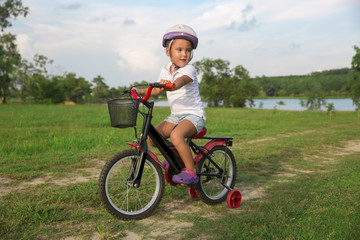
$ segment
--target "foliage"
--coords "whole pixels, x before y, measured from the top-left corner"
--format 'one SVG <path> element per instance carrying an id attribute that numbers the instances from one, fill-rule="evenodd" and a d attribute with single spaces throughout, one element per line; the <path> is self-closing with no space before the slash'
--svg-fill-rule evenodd
<path id="1" fill-rule="evenodd" d="M 325 93 L 322 91 L 321 86 L 319 83 L 314 83 L 312 88 L 311 89 L 307 94 L 307 97 L 306 106 L 308 110 L 320 110 L 321 108 L 321 106 L 326 106 Z"/>
<path id="2" fill-rule="evenodd" d="M 225 107 L 244 107 L 247 100 L 248 101 L 253 102 L 253 98 L 259 94 L 258 86 L 252 82 L 248 71 L 243 66 L 239 65 L 232 69 L 230 69 L 230 62 L 220 59 L 214 59 L 205 58 L 200 61 L 195 62 L 194 66 L 201 75 L 202 73 L 201 81 L 199 87 L 202 98 L 208 102 L 209 106 L 218 106 L 222 104 Z"/>
<path id="3" fill-rule="evenodd" d="M 193 64 L 202 77 L 199 86 L 202 99 L 208 102 L 208 106 L 244 107 L 247 101 L 252 106 L 254 97 L 280 96 L 301 97 L 307 96 L 307 101 L 302 104 L 309 109 L 318 109 L 327 103 L 323 100 L 328 96 L 346 96 L 351 95 L 354 103 L 360 110 L 360 47 L 354 46 L 356 53 L 352 61 L 352 69 L 344 68 L 312 73 L 307 75 L 297 76 L 258 77 L 250 78 L 248 70 L 239 65 L 232 69 L 230 67 L 230 61 L 206 58 Z M 120 97 L 125 87 L 111 88 L 105 83 L 105 79 L 99 75 L 92 80 L 94 87 L 85 78 L 78 76 L 74 73 L 65 73 L 59 76 L 50 75 L 47 69 L 47 65 L 53 62 L 42 55 L 35 55 L 32 63 L 22 58 L 15 47 L 16 36 L 9 33 L 5 33 L 5 29 L 11 27 L 11 20 L 21 16 L 26 17 L 29 11 L 28 7 L 24 7 L 21 0 L 0 0 L 0 25 L 1 29 L 0 44 L 0 86 L 2 97 L 2 102 L 5 103 L 7 95 L 17 98 L 22 102 L 28 101 L 39 103 L 60 103 L 65 100 L 77 103 L 94 102 L 103 102 L 107 100 Z M 160 97 L 165 96 L 165 91 Z"/>
<path id="4" fill-rule="evenodd" d="M 15 41 L 15 36 L 11 34 L 2 34 L 0 37 L 0 85 L 2 97 L 2 103 L 6 103 L 6 93 L 10 85 L 11 79 L 11 75 L 14 70 L 16 65 L 20 62 L 20 55 L 17 51 Z"/>
<path id="5" fill-rule="evenodd" d="M 21 103 L 25 102 L 25 99 L 30 96 L 31 92 L 32 78 L 33 71 L 32 73 L 33 64 L 29 63 L 26 59 L 22 59 L 20 63 L 16 69 L 13 74 L 13 79 L 11 85 L 11 91 L 14 95 L 20 99 Z"/>
<path id="6" fill-rule="evenodd" d="M 76 103 L 79 103 L 84 102 L 85 98 L 90 95 L 91 91 L 91 84 L 84 79 L 86 78 L 81 77 L 77 77 L 75 73 L 68 73 L 63 76 L 64 77 L 59 77 L 61 82 L 61 87 L 63 88 L 65 96 L 66 101 L 72 101 Z"/>
<path id="7" fill-rule="evenodd" d="M 326 96 L 344 96 L 349 93 L 345 87 L 347 83 L 352 76 L 350 69 L 346 68 L 336 69 L 319 72 L 314 72 L 308 75 L 288 76 L 284 76 L 266 77 L 268 76 L 256 77 L 254 80 L 259 86 L 261 90 L 266 96 L 279 96 L 283 97 L 286 96 L 295 97 L 306 96 L 306 93 L 312 90 L 314 84 L 318 84 Z"/>
<path id="8" fill-rule="evenodd" d="M 277 102 L 278 107 L 279 105 L 279 110 L 281 106 L 285 106 L 286 104 L 285 105 L 284 101 L 281 101 L 281 100 Z M 276 108 L 276 106 L 273 107 Z"/>
<path id="9" fill-rule="evenodd" d="M 0 86 L 2 97 L 2 103 L 6 103 L 6 93 L 10 85 L 11 79 L 11 75 L 14 71 L 15 67 L 20 61 L 20 57 L 21 57 L 16 48 L 15 40 L 16 36 L 9 33 L 5 33 L 4 30 L 9 27 L 11 27 L 10 19 L 18 17 L 20 15 L 26 16 L 28 12 L 28 8 L 23 6 L 21 0 L 2 0 L 0 3 L 0 25 L 1 29 L 0 42 Z"/>
<path id="10" fill-rule="evenodd" d="M 359 112 L 360 110 L 360 49 L 358 46 L 354 46 L 354 49 L 356 53 L 353 57 L 352 59 L 351 66 L 352 66 L 351 69 L 353 74 L 353 78 L 350 79 L 347 85 L 347 88 L 351 94 L 352 100 L 353 100 L 353 104 L 357 106 Z"/>
<path id="11" fill-rule="evenodd" d="M 42 55 L 34 55 L 33 63 L 26 60 L 21 60 L 21 61 L 12 75 L 13 79 L 11 89 L 14 94 L 19 97 L 21 102 L 24 102 L 26 98 L 31 97 L 35 102 L 40 103 L 60 103 L 65 100 L 64 96 L 64 92 L 61 87 L 61 83 L 59 78 L 53 77 L 49 75 L 47 69 L 47 65 L 52 64 L 53 61 Z"/>
<path id="12" fill-rule="evenodd" d="M 94 95 L 95 99 L 102 101 L 108 97 L 109 93 L 109 87 L 106 83 L 105 85 L 105 79 L 99 75 L 92 80 L 92 81 L 95 85 L 95 86 L 92 91 L 93 95 Z"/>
<path id="13" fill-rule="evenodd" d="M 204 100 L 207 101 L 210 106 L 219 106 L 220 102 L 225 99 L 224 92 L 226 84 L 229 80 L 230 76 L 229 63 L 228 61 L 224 61 L 220 59 L 212 60 L 206 58 L 196 62 L 193 64 L 196 69 L 202 76 L 200 84 L 199 83 L 200 92 Z"/>
<path id="14" fill-rule="evenodd" d="M 327 109 L 327 114 L 329 115 L 330 121 L 332 118 L 333 114 L 335 114 L 335 110 L 334 103 L 328 103 L 326 107 Z"/>
<path id="15" fill-rule="evenodd" d="M 24 7 L 21 0 L 1 0 L 0 3 L 0 23 L 1 31 L 3 31 L 7 28 L 12 26 L 12 25 L 9 19 L 14 18 L 15 18 L 21 15 L 25 17 L 28 13 L 29 11 L 28 7 Z"/>

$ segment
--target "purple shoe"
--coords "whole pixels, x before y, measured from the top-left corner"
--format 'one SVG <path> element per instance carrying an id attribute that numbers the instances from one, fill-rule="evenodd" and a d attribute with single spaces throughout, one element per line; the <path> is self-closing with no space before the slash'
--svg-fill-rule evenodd
<path id="1" fill-rule="evenodd" d="M 182 184 L 186 184 L 197 183 L 199 181 L 199 177 L 192 171 L 186 168 L 184 168 L 181 173 L 178 174 L 173 176 L 172 181 L 176 183 Z"/>

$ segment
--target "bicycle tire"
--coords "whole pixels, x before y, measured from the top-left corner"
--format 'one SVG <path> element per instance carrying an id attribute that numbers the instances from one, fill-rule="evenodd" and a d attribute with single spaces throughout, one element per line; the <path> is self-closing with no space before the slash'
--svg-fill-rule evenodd
<path id="1" fill-rule="evenodd" d="M 108 212 L 117 218 L 125 220 L 133 220 L 142 219 L 146 217 L 157 207 L 160 202 L 164 192 L 164 176 L 161 167 L 148 155 L 146 159 L 140 187 L 136 188 L 127 183 L 127 179 L 130 168 L 131 162 L 134 159 L 139 158 L 138 151 L 134 149 L 129 149 L 118 153 L 115 155 L 106 163 L 101 172 L 98 185 L 100 198 L 103 205 Z"/>
<path id="2" fill-rule="evenodd" d="M 202 201 L 209 205 L 213 205 L 218 204 L 222 202 L 226 199 L 229 192 L 234 186 L 236 181 L 236 162 L 232 152 L 227 146 L 219 145 L 210 150 L 208 154 L 209 154 L 214 162 L 218 165 L 225 170 L 221 176 L 222 177 L 206 176 L 200 174 L 203 173 L 219 173 L 214 164 L 209 161 L 205 156 L 198 161 L 196 165 L 197 172 L 200 173 L 199 182 L 195 184 L 195 188 L 198 195 Z M 222 180 L 227 187 L 224 186 L 221 184 Z"/>

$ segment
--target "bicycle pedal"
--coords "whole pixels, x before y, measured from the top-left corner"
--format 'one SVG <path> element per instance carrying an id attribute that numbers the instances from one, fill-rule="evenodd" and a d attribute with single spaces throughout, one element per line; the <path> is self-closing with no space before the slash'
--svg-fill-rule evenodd
<path id="1" fill-rule="evenodd" d="M 191 188 L 194 187 L 194 184 L 192 183 L 188 184 L 179 184 L 180 186 L 185 187 Z"/>

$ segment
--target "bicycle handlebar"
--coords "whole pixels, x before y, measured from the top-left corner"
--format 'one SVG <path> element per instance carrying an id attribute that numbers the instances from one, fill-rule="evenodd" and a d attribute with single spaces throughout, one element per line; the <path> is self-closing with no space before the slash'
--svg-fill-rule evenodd
<path id="1" fill-rule="evenodd" d="M 130 91 L 131 96 L 135 99 L 140 100 L 143 102 L 148 100 L 151 94 L 152 89 L 155 88 L 160 88 L 171 89 L 175 87 L 175 84 L 173 83 L 159 84 L 161 83 L 150 83 L 145 97 L 140 98 L 135 90 L 131 89 L 131 93 Z"/>

